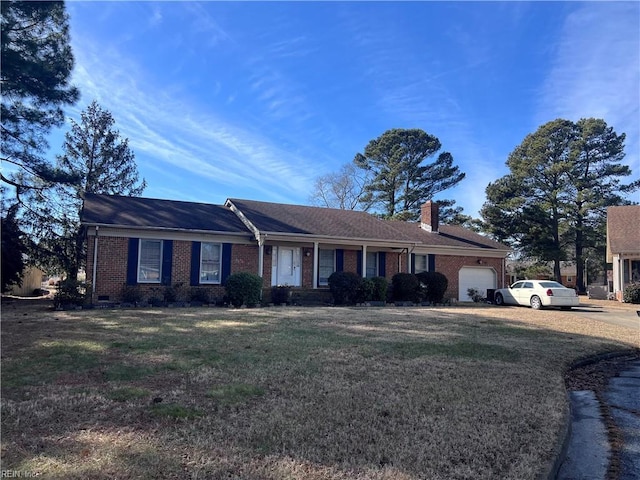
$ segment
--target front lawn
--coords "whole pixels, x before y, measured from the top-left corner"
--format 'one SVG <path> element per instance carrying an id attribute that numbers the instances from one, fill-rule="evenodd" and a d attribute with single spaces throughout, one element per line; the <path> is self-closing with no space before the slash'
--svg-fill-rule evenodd
<path id="1" fill-rule="evenodd" d="M 432 308 L 273 308 L 232 310 L 212 308 L 105 310 L 57 312 L 40 307 L 23 309 L 8 305 L 2 311 L 2 468 L 50 478 L 363 479 L 537 479 L 549 470 L 568 410 L 562 373 L 573 360 L 596 353 L 639 346 L 636 332 L 577 317 L 576 312 L 535 311 L 521 308 L 462 307 Z"/>

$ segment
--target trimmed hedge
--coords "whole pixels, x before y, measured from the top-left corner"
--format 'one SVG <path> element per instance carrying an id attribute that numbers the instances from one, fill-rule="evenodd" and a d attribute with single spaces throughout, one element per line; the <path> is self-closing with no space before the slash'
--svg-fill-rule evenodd
<path id="1" fill-rule="evenodd" d="M 341 305 L 357 303 L 359 295 L 362 294 L 361 289 L 362 277 L 352 272 L 346 272 L 342 271 L 332 273 L 328 279 L 329 288 L 334 300 L 334 305 Z"/>
<path id="2" fill-rule="evenodd" d="M 252 306 L 258 304 L 261 296 L 263 281 L 260 276 L 246 272 L 232 274 L 226 279 L 225 286 L 226 292 L 229 302 L 237 308 L 243 305 Z"/>
<path id="3" fill-rule="evenodd" d="M 416 275 L 408 273 L 397 273 L 392 278 L 392 289 L 394 301 L 404 301 L 419 302 L 421 298 L 420 283 Z"/>
<path id="4" fill-rule="evenodd" d="M 624 303 L 640 304 L 640 283 L 635 283 L 625 286 L 623 298 Z"/>
<path id="5" fill-rule="evenodd" d="M 448 280 L 446 276 L 439 272 L 422 272 L 416 275 L 422 286 L 424 299 L 432 303 L 443 303 L 445 293 L 448 287 Z"/>

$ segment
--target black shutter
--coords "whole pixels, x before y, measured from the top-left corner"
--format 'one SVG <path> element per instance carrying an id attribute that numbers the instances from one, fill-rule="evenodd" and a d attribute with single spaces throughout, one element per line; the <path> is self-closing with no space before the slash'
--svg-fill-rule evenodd
<path id="1" fill-rule="evenodd" d="M 429 254 L 428 257 L 428 271 L 430 272 L 434 272 L 435 270 L 435 255 L 433 254 Z"/>
<path id="2" fill-rule="evenodd" d="M 357 251 L 357 274 L 361 276 L 362 276 L 362 263 L 363 252 L 361 251 Z"/>
<path id="3" fill-rule="evenodd" d="M 411 255 L 410 262 L 410 272 L 408 273 L 415 273 L 416 269 L 415 265 L 416 259 L 416 254 L 412 253 Z"/>
<path id="4" fill-rule="evenodd" d="M 344 250 L 342 249 L 336 249 L 336 271 L 341 273 L 344 269 Z"/>
<path id="5" fill-rule="evenodd" d="M 378 255 L 379 263 L 378 274 L 381 278 L 386 276 L 386 252 L 379 252 Z"/>
<path id="6" fill-rule="evenodd" d="M 139 238 L 129 238 L 128 246 L 127 261 L 127 278 L 126 276 L 127 285 L 136 285 L 137 283 L 138 260 L 139 250 Z"/>
<path id="7" fill-rule="evenodd" d="M 163 240 L 162 257 L 162 267 L 161 284 L 169 286 L 171 285 L 172 268 L 173 240 Z"/>
<path id="8" fill-rule="evenodd" d="M 228 243 L 223 243 L 222 250 L 221 283 L 224 284 L 226 280 L 231 273 L 231 264 L 232 244 Z"/>
<path id="9" fill-rule="evenodd" d="M 190 286 L 195 286 L 199 285 L 200 275 L 201 246 L 201 242 L 197 242 L 193 241 L 192 244 L 191 260 L 190 281 Z"/>

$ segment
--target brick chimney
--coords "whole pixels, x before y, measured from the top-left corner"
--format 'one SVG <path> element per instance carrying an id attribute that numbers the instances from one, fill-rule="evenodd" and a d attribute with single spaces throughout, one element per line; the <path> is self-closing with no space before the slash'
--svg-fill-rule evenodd
<path id="1" fill-rule="evenodd" d="M 421 208 L 421 228 L 429 232 L 438 233 L 439 221 L 439 205 L 431 201 L 427 201 Z"/>

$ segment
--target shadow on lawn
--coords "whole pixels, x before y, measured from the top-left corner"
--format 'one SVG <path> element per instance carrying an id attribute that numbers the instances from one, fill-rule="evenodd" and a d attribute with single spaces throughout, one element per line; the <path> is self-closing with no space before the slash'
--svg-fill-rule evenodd
<path id="1" fill-rule="evenodd" d="M 418 475 L 425 464 L 460 466 L 460 471 L 485 472 L 484 478 L 521 475 L 503 475 L 519 454 L 532 455 L 536 468 L 544 468 L 545 445 L 522 445 L 501 437 L 506 432 L 534 432 L 540 422 L 523 416 L 522 425 L 502 424 L 500 415 L 520 421 L 504 404 L 465 406 L 466 383 L 447 397 L 444 390 L 465 379 L 479 381 L 481 400 L 518 393 L 480 382 L 483 374 L 498 380 L 514 371 L 514 378 L 526 383 L 529 369 L 542 370 L 551 385 L 561 381 L 565 368 L 577 358 L 625 346 L 612 340 L 551 330 L 527 323 L 494 319 L 489 316 L 430 310 L 388 310 L 390 321 L 355 318 L 357 310 L 344 309 L 345 319 L 327 319 L 309 309 L 311 320 L 281 321 L 276 313 L 247 318 L 235 313 L 220 312 L 221 319 L 200 316 L 192 311 L 155 313 L 142 319 L 126 312 L 95 315 L 87 320 L 79 312 L 58 318 L 3 322 L 3 463 L 6 468 L 36 471 L 49 464 L 50 471 L 61 471 L 59 478 L 149 477 L 182 478 L 189 475 L 220 479 L 249 472 L 248 478 L 277 478 L 293 474 L 303 464 L 316 471 L 343 476 L 351 468 L 380 477 L 392 466 L 401 474 Z M 430 458 L 427 453 L 402 451 L 406 435 L 411 443 L 426 446 L 434 439 L 441 459 Z M 470 437 L 455 440 L 451 449 L 433 426 L 439 422 Z M 420 376 L 431 363 L 440 365 L 434 381 L 421 384 Z M 479 462 L 487 455 L 487 464 L 464 465 L 465 459 L 451 456 L 469 446 L 469 461 Z M 497 424 L 498 436 L 486 435 L 478 417 Z M 531 385 L 523 398 L 534 403 L 537 385 Z M 229 401 L 230 392 L 261 392 Z M 179 416 L 180 408 L 197 410 L 198 415 Z M 542 403 L 553 389 L 538 388 Z M 489 452 L 506 451 L 497 459 L 485 454 Z M 430 396 L 443 399 L 433 409 Z"/>

